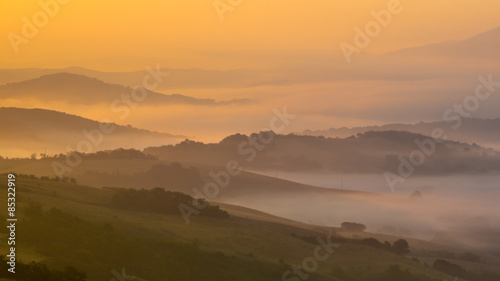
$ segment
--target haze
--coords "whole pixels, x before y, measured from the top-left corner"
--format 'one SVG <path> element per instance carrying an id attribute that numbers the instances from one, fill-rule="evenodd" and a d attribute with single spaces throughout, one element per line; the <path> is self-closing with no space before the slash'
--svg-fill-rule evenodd
<path id="1" fill-rule="evenodd" d="M 449 280 L 462 265 L 463 280 L 500 280 L 500 188 L 500 25 L 498 0 L 358 0 L 240 0 L 143 0 L 111 1 L 43 0 L 5 2 L 0 10 L 0 125 L 0 179 L 18 187 L 24 233 L 22 259 L 34 266 L 71 266 L 89 273 L 89 280 L 110 280 L 109 271 L 127 264 L 148 280 L 240 280 L 278 280 L 284 270 L 309 258 L 311 245 L 333 232 L 342 245 L 310 280 L 409 280 L 432 281 Z M 448 259 L 451 269 L 439 267 L 439 259 Z M 120 249 L 131 249 L 131 255 L 121 255 Z M 52 250 L 47 236 L 57 242 Z M 52 232 L 52 223 L 62 230 Z"/>

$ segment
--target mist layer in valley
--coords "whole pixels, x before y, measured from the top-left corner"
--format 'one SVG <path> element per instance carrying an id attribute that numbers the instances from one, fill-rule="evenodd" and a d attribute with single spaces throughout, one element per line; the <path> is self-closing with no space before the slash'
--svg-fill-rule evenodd
<path id="1" fill-rule="evenodd" d="M 326 188 L 368 192 L 368 194 L 347 196 L 338 195 L 326 196 L 312 193 L 296 196 L 284 194 L 276 195 L 279 199 L 262 196 L 249 196 L 243 199 L 237 198 L 227 199 L 228 203 L 243 205 L 307 223 L 331 226 L 337 226 L 346 221 L 360 222 L 368 226 L 368 231 L 393 235 L 400 235 L 419 238 L 457 247 L 480 250 L 500 254 L 500 209 L 498 203 L 500 175 L 481 175 L 463 176 L 459 175 L 443 176 L 414 176 L 397 187 L 396 191 L 392 192 L 383 174 L 323 174 L 278 172 L 278 178 L 315 186 L 321 186 Z M 275 173 L 261 173 L 275 178 Z"/>

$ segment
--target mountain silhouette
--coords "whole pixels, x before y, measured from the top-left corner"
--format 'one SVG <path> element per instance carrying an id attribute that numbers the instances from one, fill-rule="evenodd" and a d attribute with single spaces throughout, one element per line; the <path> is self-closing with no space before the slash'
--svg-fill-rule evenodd
<path id="1" fill-rule="evenodd" d="M 371 126 L 347 128 L 348 127 L 338 128 L 332 128 L 325 130 L 306 130 L 301 133 L 307 135 L 331 137 L 337 137 L 342 138 L 370 131 L 406 131 L 426 135 L 431 135 L 433 130 L 437 128 L 443 129 L 450 140 L 479 144 L 483 146 L 492 147 L 496 149 L 500 149 L 500 118 L 492 119 L 468 118 L 464 118 L 459 129 L 455 130 L 451 127 L 456 122 L 448 123 L 444 121 L 430 122 L 422 122 L 414 124 L 405 124 L 401 123 L 387 124 L 380 126 Z"/>
<path id="2" fill-rule="evenodd" d="M 64 102 L 89 105 L 101 103 L 112 103 L 116 100 L 122 100 L 123 96 L 130 96 L 133 92 L 132 88 L 114 84 L 105 83 L 95 78 L 91 78 L 83 75 L 68 73 L 57 73 L 42 76 L 34 79 L 6 84 L 0 86 L 0 98 L 4 99 L 15 98 L 31 98 L 46 102 L 50 101 L 55 102 Z M 151 91 L 143 88 L 144 93 L 148 95 L 141 103 L 153 105 L 178 104 L 197 105 L 207 105 L 212 106 L 236 102 L 242 102 L 236 100 L 229 102 L 217 102 L 212 99 L 199 99 L 178 94 L 167 95 Z M 137 91 L 138 96 L 143 95 L 142 91 Z"/>
<path id="3" fill-rule="evenodd" d="M 404 49 L 390 53 L 390 55 L 424 57 L 445 57 L 468 58 L 500 59 L 500 27 L 481 33 L 465 40 L 457 41 L 448 41 L 440 43 Z"/>

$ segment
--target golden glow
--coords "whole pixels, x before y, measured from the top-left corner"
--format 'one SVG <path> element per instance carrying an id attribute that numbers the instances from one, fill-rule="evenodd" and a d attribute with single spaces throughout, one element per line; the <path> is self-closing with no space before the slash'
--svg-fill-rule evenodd
<path id="1" fill-rule="evenodd" d="M 36 1 L 4 1 L 0 14 L 2 21 L 0 32 L 4 37 L 0 44 L 0 67 L 5 68 L 28 67 L 64 67 L 74 65 L 104 70 L 134 70 L 160 60 L 174 67 L 228 68 L 252 66 L 255 61 L 245 56 L 227 58 L 227 54 L 235 54 L 253 52 L 299 53 L 319 51 L 339 53 L 339 43 L 352 41 L 354 26 L 363 26 L 371 20 L 370 11 L 386 8 L 388 0 L 341 1 L 337 0 L 318 0 L 314 1 L 298 0 L 244 0 L 234 10 L 224 13 L 225 21 L 220 20 L 213 6 L 213 0 L 153 0 L 103 1 L 89 0 L 83 1 L 71 0 L 67 5 L 60 5 L 60 10 L 28 43 L 19 45 L 20 53 L 15 53 L 6 35 L 10 32 L 21 34 L 22 16 L 31 20 L 34 14 L 41 10 Z M 499 26 L 498 15 L 500 2 L 493 0 L 469 1 L 401 0 L 404 9 L 365 51 L 372 53 L 379 53 L 451 39 L 462 39 Z"/>

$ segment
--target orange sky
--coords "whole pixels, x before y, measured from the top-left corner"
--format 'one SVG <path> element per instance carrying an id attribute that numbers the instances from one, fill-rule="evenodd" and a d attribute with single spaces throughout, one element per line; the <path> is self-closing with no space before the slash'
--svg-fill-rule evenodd
<path id="1" fill-rule="evenodd" d="M 33 22 L 33 15 L 42 10 L 36 1 L 21 0 L 13 2 L 2 1 L 0 32 L 4 38 L 0 42 L 0 68 L 43 67 L 64 67 L 74 65 L 103 70 L 131 70 L 142 69 L 144 65 L 160 62 L 166 67 L 190 67 L 215 68 L 253 67 L 262 62 L 252 58 L 265 54 L 272 58 L 282 54 L 306 54 L 320 51 L 335 54 L 340 52 L 339 44 L 344 41 L 351 43 L 355 26 L 364 27 L 372 18 L 369 11 L 385 9 L 391 0 L 360 0 L 356 1 L 324 0 L 242 0 L 240 5 L 223 15 L 225 19 L 221 21 L 213 5 L 213 0 L 134 0 L 120 1 L 72 0 L 64 5 L 59 5 L 59 11 L 49 18 L 47 24 L 41 26 L 35 36 L 19 46 L 19 53 L 15 53 L 8 37 L 8 33 L 22 34 L 23 16 Z M 453 39 L 462 39 L 499 26 L 498 15 L 500 2 L 496 0 L 469 1 L 465 0 L 401 0 L 403 11 L 393 17 L 392 21 L 365 51 L 372 53 L 381 53 L 407 47 Z M 41 0 L 48 3 L 56 0 Z"/>

